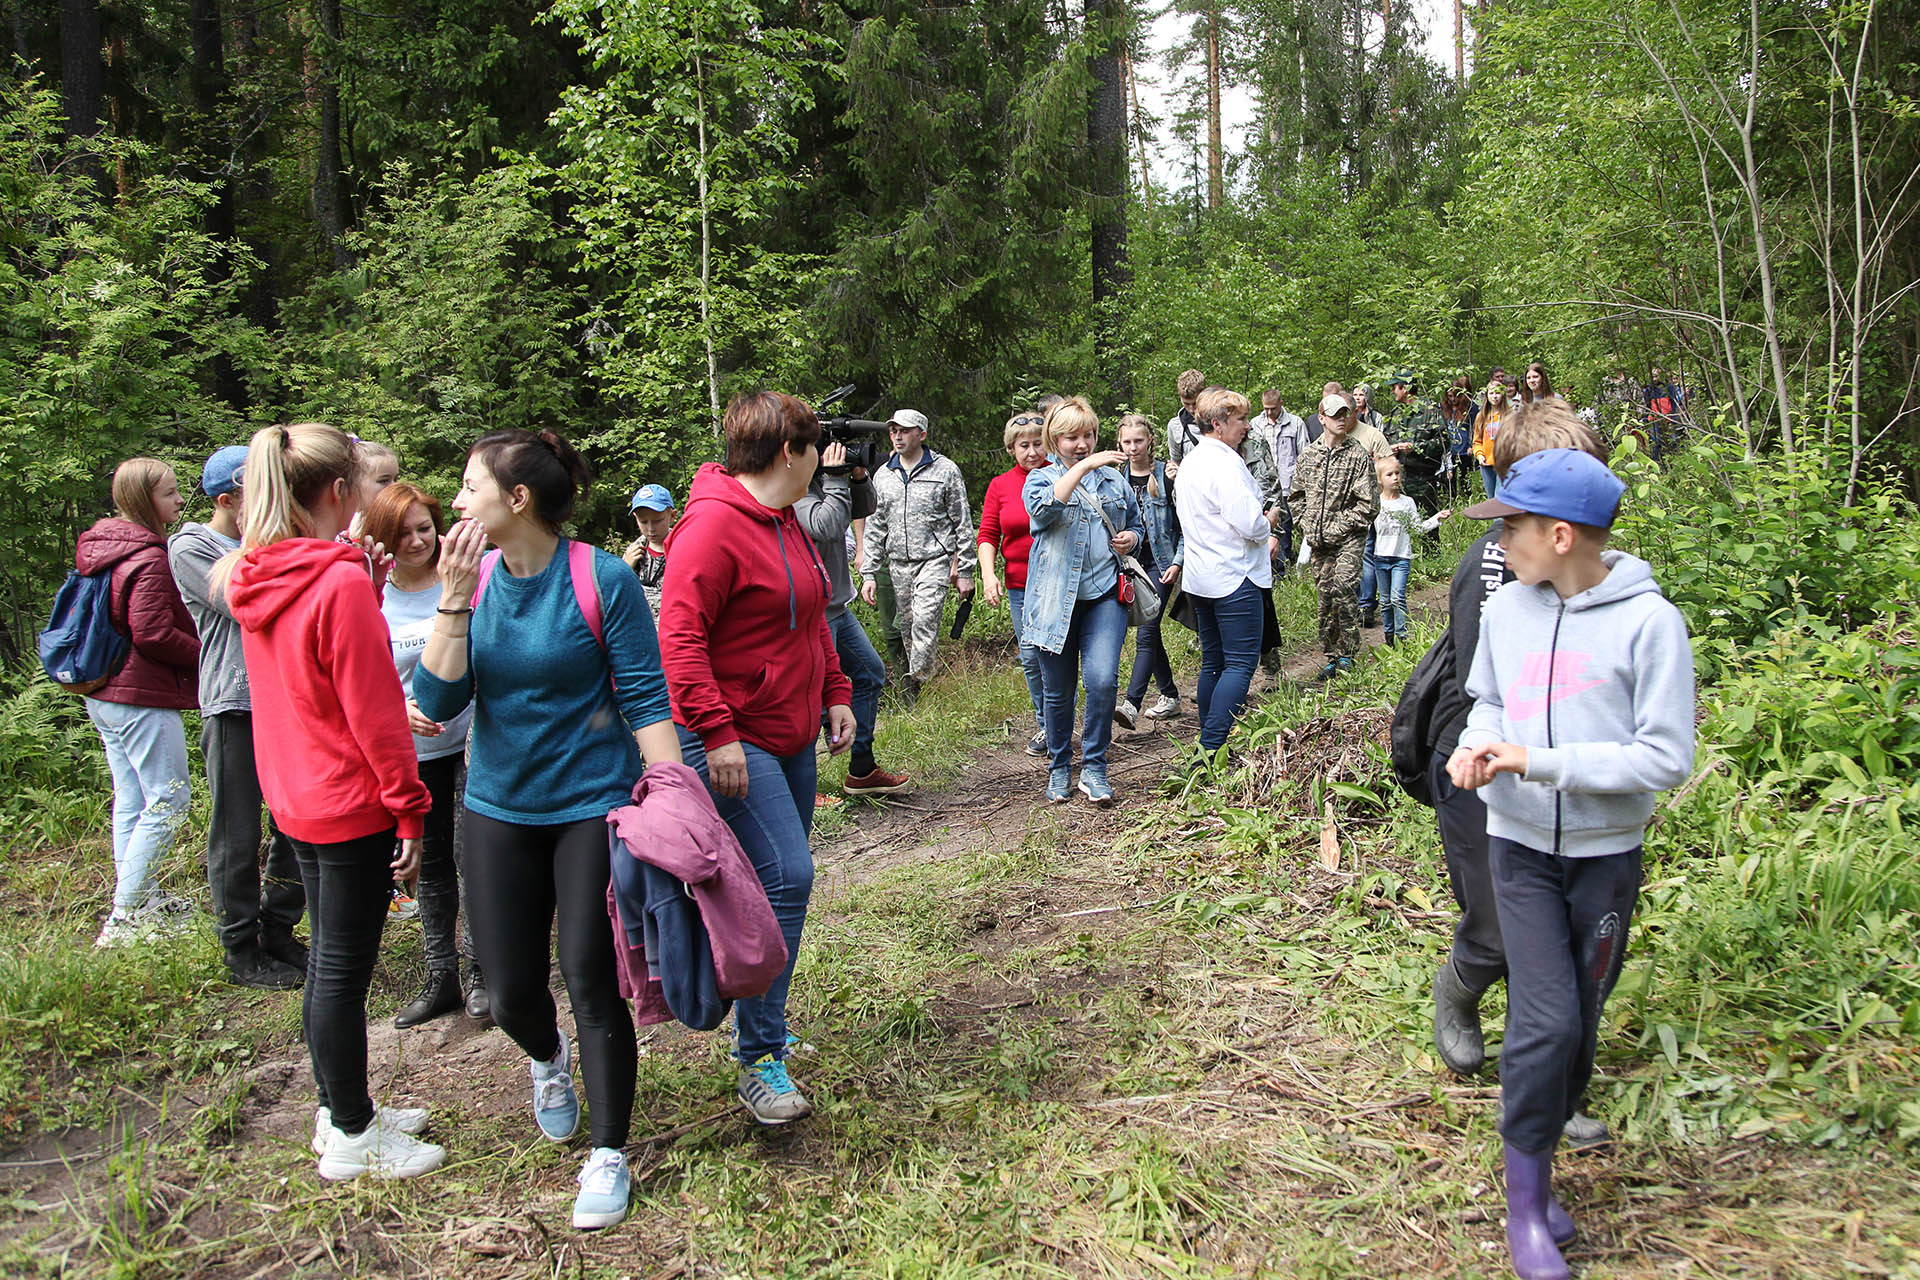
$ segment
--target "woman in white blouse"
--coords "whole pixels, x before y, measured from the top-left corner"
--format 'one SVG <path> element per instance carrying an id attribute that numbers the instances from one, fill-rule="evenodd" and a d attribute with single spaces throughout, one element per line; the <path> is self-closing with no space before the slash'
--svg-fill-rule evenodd
<path id="1" fill-rule="evenodd" d="M 1175 487 L 1176 505 L 1185 540 L 1184 590 L 1193 599 L 1203 653 L 1197 691 L 1201 746 L 1210 752 L 1222 746 L 1244 702 L 1260 654 L 1264 621 L 1263 589 L 1272 587 L 1272 570 L 1267 548 L 1272 529 L 1263 509 L 1259 489 L 1237 449 L 1249 431 L 1249 400 L 1235 391 L 1210 386 L 1199 395 L 1195 410 L 1203 438 L 1184 458 Z"/>

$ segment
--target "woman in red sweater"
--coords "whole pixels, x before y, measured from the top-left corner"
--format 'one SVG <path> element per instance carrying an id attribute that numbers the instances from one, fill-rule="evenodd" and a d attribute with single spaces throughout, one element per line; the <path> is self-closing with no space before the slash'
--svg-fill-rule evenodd
<path id="1" fill-rule="evenodd" d="M 87 713 L 102 739 L 114 784 L 112 831 L 116 880 L 112 908 L 94 944 L 100 948 L 122 945 L 185 922 L 188 902 L 162 897 L 155 887 L 155 867 L 186 819 L 190 800 L 187 751 L 181 711 L 197 706 L 198 636 L 173 579 L 166 553 L 166 530 L 184 506 L 170 465 L 145 457 L 126 460 L 114 472 L 111 491 L 117 516 L 103 518 L 80 536 L 74 558 L 81 574 L 111 573 L 111 620 L 131 640 L 127 658 L 106 684 L 86 697 Z"/>
<path id="2" fill-rule="evenodd" d="M 788 964 L 765 996 L 736 1002 L 737 1093 L 756 1121 L 771 1125 L 800 1119 L 812 1108 L 788 1076 L 786 1002 L 813 881 L 810 830 L 816 792 L 815 742 L 825 710 L 833 753 L 849 748 L 855 728 L 849 679 L 841 672 L 826 615 L 831 585 L 813 543 L 793 511 L 819 464 L 819 419 L 805 402 L 776 392 L 735 397 L 725 412 L 726 465 L 704 464 L 693 480 L 684 516 L 669 537 L 659 632 L 661 656 L 684 761 L 703 775 L 719 812 L 741 843 L 763 884 L 788 946 Z"/>
<path id="3" fill-rule="evenodd" d="M 308 423 L 263 428 L 250 441 L 242 488 L 245 496 L 241 548 L 217 563 L 209 587 L 225 596 L 239 626 L 252 694 L 256 759 L 263 796 L 277 826 L 292 842 L 307 895 L 311 936 L 302 1018 L 319 1100 L 314 1143 L 323 1179 L 410 1177 L 440 1166 L 445 1150 L 411 1137 L 427 1124 L 425 1110 L 376 1108 L 367 1087 L 365 1000 L 387 914 L 391 879 L 415 874 L 431 797 L 416 768 L 413 740 L 374 580 L 384 575 L 385 549 L 340 541 L 356 512 L 355 456 L 351 439 L 331 426 Z"/>
<path id="4" fill-rule="evenodd" d="M 1006 450 L 1014 457 L 1016 465 L 989 482 L 978 527 L 977 550 L 984 599 L 989 606 L 997 606 L 1004 594 L 1010 604 L 1012 624 L 1020 662 L 1034 710 L 1036 726 L 1042 725 L 1044 698 L 1039 651 L 1022 637 L 1022 621 L 1028 557 L 1032 542 L 1028 515 L 1021 496 L 1027 474 L 1048 462 L 1042 434 L 1044 415 L 1034 413 L 1012 416 L 1005 425 L 1003 437 Z M 1047 754 L 1044 727 L 1039 727 L 1027 744 L 1026 753 L 1039 758 Z M 1005 591 L 993 568 L 996 553 L 1005 561 Z"/>

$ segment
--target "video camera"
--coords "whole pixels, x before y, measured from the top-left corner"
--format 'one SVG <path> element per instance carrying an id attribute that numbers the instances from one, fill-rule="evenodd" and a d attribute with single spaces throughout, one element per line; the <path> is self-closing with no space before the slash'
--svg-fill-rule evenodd
<path id="1" fill-rule="evenodd" d="M 832 443 L 841 443 L 846 451 L 846 462 L 843 466 L 821 469 L 830 474 L 846 474 L 859 467 L 872 474 L 883 464 L 890 453 L 889 424 L 860 418 L 826 414 L 828 410 L 855 392 L 855 385 L 849 384 L 834 390 L 815 407 L 822 427 L 821 449 Z"/>

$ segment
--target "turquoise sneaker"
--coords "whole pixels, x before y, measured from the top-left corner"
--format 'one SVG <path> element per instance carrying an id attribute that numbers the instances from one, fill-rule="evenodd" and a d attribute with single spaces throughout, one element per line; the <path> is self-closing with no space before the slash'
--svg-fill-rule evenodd
<path id="1" fill-rule="evenodd" d="M 533 1085 L 533 1108 L 537 1124 L 544 1137 L 553 1142 L 564 1142 L 579 1132 L 580 1108 L 577 1094 L 570 1076 L 570 1045 L 562 1030 L 556 1063 L 529 1061 Z"/>
<path id="2" fill-rule="evenodd" d="M 792 1081 L 783 1062 L 769 1054 L 738 1071 L 737 1094 L 753 1118 L 762 1125 L 780 1125 L 802 1118 L 811 1113 L 811 1104 Z"/>
<path id="3" fill-rule="evenodd" d="M 1071 795 L 1071 770 L 1067 768 L 1050 769 L 1047 791 L 1047 799 L 1055 804 L 1068 802 Z"/>
<path id="4" fill-rule="evenodd" d="M 589 1230 L 606 1228 L 618 1224 L 627 1214 L 630 1199 L 631 1177 L 624 1154 L 616 1149 L 597 1147 L 591 1151 L 578 1178 L 579 1187 L 572 1216 L 572 1224 L 577 1229 Z"/>

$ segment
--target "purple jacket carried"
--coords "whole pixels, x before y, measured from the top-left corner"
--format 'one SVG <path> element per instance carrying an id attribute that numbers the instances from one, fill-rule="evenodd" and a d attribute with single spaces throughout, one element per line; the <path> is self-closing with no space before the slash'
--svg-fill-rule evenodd
<path id="1" fill-rule="evenodd" d="M 712 975 L 668 974 L 683 988 L 696 982 L 726 1000 L 763 995 L 787 965 L 786 944 L 757 874 L 731 829 L 718 814 L 698 773 L 682 763 L 650 764 L 632 790 L 632 802 L 608 814 L 613 864 L 607 899 L 621 995 L 633 1000 L 636 1024 L 646 1025 L 675 1019 L 663 986 L 662 965 L 690 964 L 691 949 L 671 943 L 651 957 L 641 937 L 648 906 L 643 863 L 683 883 L 697 910 L 711 951 Z"/>

